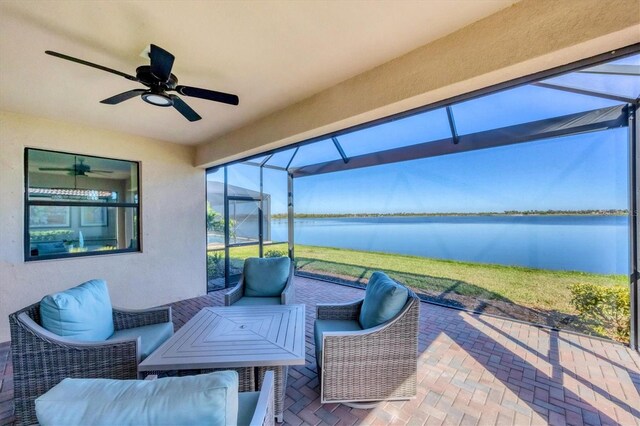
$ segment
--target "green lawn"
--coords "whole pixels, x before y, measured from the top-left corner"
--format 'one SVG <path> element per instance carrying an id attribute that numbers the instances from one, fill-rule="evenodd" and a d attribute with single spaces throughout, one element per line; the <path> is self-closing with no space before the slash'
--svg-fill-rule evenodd
<path id="1" fill-rule="evenodd" d="M 569 313 L 575 312 L 570 303 L 571 296 L 569 286 L 575 283 L 590 283 L 602 285 L 627 285 L 627 277 L 623 275 L 608 275 L 577 272 L 557 271 L 510 266 L 433 259 L 414 256 L 311 246 L 296 245 L 295 254 L 298 270 L 311 273 L 327 275 L 365 283 L 372 271 L 383 270 L 395 279 L 417 289 L 423 289 L 438 293 L 449 293 L 489 300 L 500 300 L 536 309 L 551 310 Z M 243 258 L 255 255 L 255 248 L 241 248 L 233 248 L 232 257 Z M 286 251 L 286 245 L 265 246 L 265 253 L 270 250 Z"/>

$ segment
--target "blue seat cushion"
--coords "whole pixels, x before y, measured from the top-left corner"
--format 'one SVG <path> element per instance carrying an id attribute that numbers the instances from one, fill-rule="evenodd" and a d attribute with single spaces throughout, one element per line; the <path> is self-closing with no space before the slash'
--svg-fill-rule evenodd
<path id="1" fill-rule="evenodd" d="M 236 371 L 224 371 L 191 376 L 163 378 L 155 380 L 66 379 L 35 400 L 36 413 L 39 423 L 44 426 L 55 425 L 73 426 L 78 425 L 208 425 L 237 425 L 238 409 L 238 376 Z"/>
<path id="2" fill-rule="evenodd" d="M 90 280 L 76 287 L 57 293 L 45 296 L 40 303 L 41 324 L 47 330 L 57 335 L 80 341 L 104 341 L 114 333 L 112 307 L 106 282 L 102 280 Z"/>
<path id="3" fill-rule="evenodd" d="M 251 421 L 255 412 L 259 398 L 260 392 L 239 392 L 238 409 L 238 415 L 237 422 L 238 426 L 246 426 L 251 425 Z"/>
<path id="4" fill-rule="evenodd" d="M 153 324 L 145 326 L 119 330 L 116 330 L 112 336 L 107 339 L 108 340 L 132 338 L 141 337 L 141 346 L 140 350 L 141 354 L 141 359 L 143 360 L 148 356 L 171 336 L 173 335 L 173 322 L 166 322 L 164 323 Z"/>
<path id="5" fill-rule="evenodd" d="M 244 295 L 251 297 L 271 297 L 280 296 L 287 283 L 291 263 L 289 257 L 277 257 L 273 258 L 249 258 L 245 260 L 243 272 L 244 286 Z"/>
<path id="6" fill-rule="evenodd" d="M 321 367 L 322 355 L 322 333 L 330 331 L 360 331 L 362 328 L 357 320 L 316 320 L 314 326 L 314 337 L 316 349 L 316 356 L 317 362 Z"/>
<path id="7" fill-rule="evenodd" d="M 370 278 L 366 288 L 365 295 L 359 318 L 359 322 L 363 329 L 375 327 L 388 321 L 398 314 L 402 309 L 406 303 L 408 295 L 407 288 L 390 279 L 385 273 L 377 271 L 373 273 Z"/>
<path id="8" fill-rule="evenodd" d="M 279 296 L 277 297 L 243 297 L 233 304 L 235 306 L 241 306 L 262 305 L 281 305 L 281 297 Z"/>

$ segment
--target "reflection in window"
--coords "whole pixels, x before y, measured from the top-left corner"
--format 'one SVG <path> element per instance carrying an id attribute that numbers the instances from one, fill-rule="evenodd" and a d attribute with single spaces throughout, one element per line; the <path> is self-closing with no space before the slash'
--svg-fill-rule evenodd
<path id="1" fill-rule="evenodd" d="M 25 246 L 25 260 L 45 259 L 123 251 L 139 251 L 138 163 L 134 162 L 32 149 L 27 149 L 25 153 L 27 162 L 28 179 L 26 191 L 27 214 Z"/>

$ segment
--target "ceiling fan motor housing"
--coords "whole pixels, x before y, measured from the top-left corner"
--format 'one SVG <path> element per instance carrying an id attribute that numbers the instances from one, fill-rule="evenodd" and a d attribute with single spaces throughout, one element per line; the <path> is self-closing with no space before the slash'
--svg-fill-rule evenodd
<path id="1" fill-rule="evenodd" d="M 147 65 L 142 65 L 144 66 L 139 66 L 136 70 L 136 78 L 143 84 L 147 86 L 152 87 L 157 86 L 163 88 L 163 90 L 174 90 L 178 82 L 177 78 L 174 74 L 170 74 L 169 78 L 166 82 L 162 82 L 159 78 L 152 74 L 151 67 Z"/>
<path id="2" fill-rule="evenodd" d="M 173 99 L 165 93 L 166 90 L 170 90 L 176 87 L 178 80 L 174 74 L 170 74 L 169 79 L 165 82 L 163 82 L 151 72 L 151 66 L 141 66 L 136 69 L 136 76 L 140 82 L 151 89 L 141 94 L 141 98 L 148 103 L 157 106 L 168 107 L 173 106 Z"/>

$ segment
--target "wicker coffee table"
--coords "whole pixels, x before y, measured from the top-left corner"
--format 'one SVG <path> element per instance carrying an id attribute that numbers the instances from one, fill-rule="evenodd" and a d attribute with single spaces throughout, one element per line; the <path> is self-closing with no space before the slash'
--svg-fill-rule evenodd
<path id="1" fill-rule="evenodd" d="M 138 366 L 139 372 L 156 373 L 166 371 L 189 371 L 193 370 L 206 371 L 222 369 L 234 369 L 239 372 L 241 391 L 259 390 L 265 371 L 273 371 L 275 375 L 275 412 L 277 421 L 282 423 L 288 365 L 305 365 L 305 305 L 268 305 L 266 306 L 209 307 L 203 309 Z"/>

